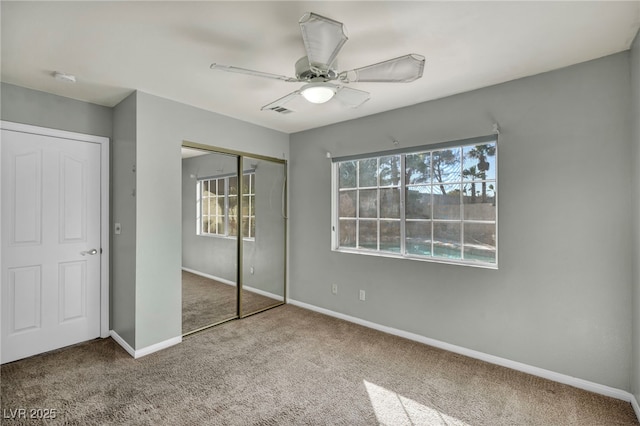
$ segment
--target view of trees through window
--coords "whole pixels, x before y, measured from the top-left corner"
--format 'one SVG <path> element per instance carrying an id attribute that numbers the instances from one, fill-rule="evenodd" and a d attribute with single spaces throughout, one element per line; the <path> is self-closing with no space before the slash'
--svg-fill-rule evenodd
<path id="1" fill-rule="evenodd" d="M 372 251 L 419 258 L 438 258 L 471 263 L 496 264 L 497 243 L 496 238 L 497 223 L 496 204 L 497 191 L 496 164 L 497 147 L 495 140 L 487 143 L 337 162 L 337 248 L 367 252 Z"/>
<path id="2" fill-rule="evenodd" d="M 237 224 L 238 210 L 238 180 L 236 176 L 203 179 L 198 181 L 198 195 L 200 222 L 199 235 L 237 236 L 238 228 Z M 243 174 L 242 232 L 244 238 L 255 238 L 255 172 Z"/>

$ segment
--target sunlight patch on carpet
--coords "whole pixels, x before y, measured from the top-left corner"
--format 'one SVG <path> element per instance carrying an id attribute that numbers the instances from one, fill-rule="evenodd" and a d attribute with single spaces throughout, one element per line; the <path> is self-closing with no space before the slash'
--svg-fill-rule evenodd
<path id="1" fill-rule="evenodd" d="M 435 409 L 424 405 L 387 389 L 364 380 L 364 384 L 379 424 L 385 426 L 409 426 L 416 425 L 471 426 L 460 420 L 442 413 Z"/>

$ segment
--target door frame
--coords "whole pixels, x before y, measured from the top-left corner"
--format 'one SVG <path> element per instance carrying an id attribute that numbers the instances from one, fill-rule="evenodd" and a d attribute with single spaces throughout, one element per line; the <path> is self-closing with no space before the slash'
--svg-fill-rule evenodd
<path id="1" fill-rule="evenodd" d="M 109 138 L 30 125 L 5 121 L 0 121 L 0 129 L 16 132 L 26 133 L 90 143 L 100 144 L 101 184 L 100 205 L 100 236 L 101 240 L 100 245 L 101 252 L 100 261 L 100 337 L 105 338 L 109 336 L 109 297 L 110 239 L 110 206 L 109 201 L 110 181 Z M 0 207 L 2 202 L 2 197 L 0 197 Z M 0 208 L 0 223 L 2 218 Z M 2 237 L 0 228 L 0 240 Z M 0 304 L 1 302 L 1 291 L 0 293 Z"/>

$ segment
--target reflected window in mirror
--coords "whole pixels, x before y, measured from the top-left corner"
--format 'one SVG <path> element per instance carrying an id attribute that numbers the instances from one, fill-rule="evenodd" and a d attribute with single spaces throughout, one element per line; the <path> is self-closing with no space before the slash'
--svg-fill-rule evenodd
<path id="1" fill-rule="evenodd" d="M 228 175 L 203 178 L 197 180 L 196 189 L 197 234 L 205 236 L 236 237 L 238 232 L 238 180 L 236 175 Z M 255 239 L 255 170 L 243 172 L 242 229 L 244 239 Z"/>

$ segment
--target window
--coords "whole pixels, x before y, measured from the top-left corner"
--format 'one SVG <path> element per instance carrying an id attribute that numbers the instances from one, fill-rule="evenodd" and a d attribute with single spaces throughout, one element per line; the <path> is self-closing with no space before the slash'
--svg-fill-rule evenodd
<path id="1" fill-rule="evenodd" d="M 197 210 L 199 217 L 197 234 L 202 235 L 214 235 L 228 237 L 237 236 L 238 229 L 237 225 L 238 209 L 238 180 L 236 175 L 221 177 L 213 177 L 198 180 L 197 184 L 198 204 Z M 243 185 L 242 226 L 243 238 L 255 238 L 255 171 L 243 173 Z"/>
<path id="2" fill-rule="evenodd" d="M 255 238 L 255 173 L 244 174 L 243 185 L 242 222 L 242 230 L 244 238 Z"/>
<path id="3" fill-rule="evenodd" d="M 334 166 L 333 250 L 410 258 L 495 267 L 497 263 L 497 140 L 494 136 L 475 139 L 467 144 L 441 145 L 436 149 L 423 147 L 412 151 L 384 153 L 370 157 L 335 159 Z"/>

